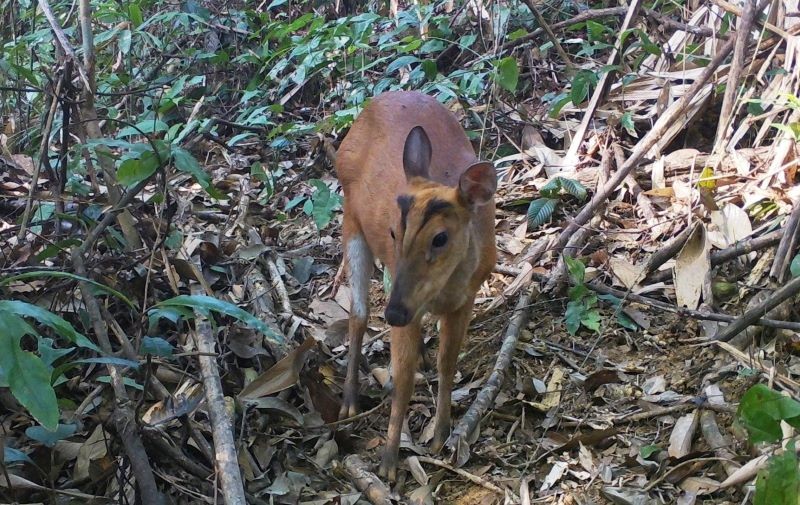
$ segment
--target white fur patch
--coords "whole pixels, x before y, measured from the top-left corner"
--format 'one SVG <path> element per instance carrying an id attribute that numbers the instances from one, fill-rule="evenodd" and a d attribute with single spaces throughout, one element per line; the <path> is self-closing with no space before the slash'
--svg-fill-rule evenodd
<path id="1" fill-rule="evenodd" d="M 363 236 L 361 235 L 355 235 L 348 240 L 347 253 L 349 268 L 349 277 L 352 294 L 352 302 L 351 311 L 353 315 L 359 318 L 368 318 L 369 288 L 370 280 L 373 268 L 373 259 L 372 254 Z"/>

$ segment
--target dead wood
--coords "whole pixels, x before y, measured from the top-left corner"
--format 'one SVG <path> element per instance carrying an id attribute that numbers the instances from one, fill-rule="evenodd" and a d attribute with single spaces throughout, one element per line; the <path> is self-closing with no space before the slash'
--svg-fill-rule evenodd
<path id="1" fill-rule="evenodd" d="M 216 476 L 227 505 L 246 505 L 243 483 L 238 463 L 236 447 L 233 436 L 234 431 L 232 421 L 225 398 L 216 361 L 215 346 L 216 341 L 209 321 L 200 312 L 195 313 L 196 328 L 193 335 L 197 349 L 201 353 L 198 359 L 201 371 L 208 413 L 212 429 L 214 443 Z M 202 289 L 195 284 L 192 289 L 194 295 L 203 294 Z"/>
<path id="2" fill-rule="evenodd" d="M 800 202 L 796 202 L 784 228 L 784 231 L 777 249 L 770 272 L 770 278 L 779 283 L 784 282 L 786 276 L 793 258 L 793 253 L 800 238 Z"/>
<path id="3" fill-rule="evenodd" d="M 709 446 L 721 460 L 720 463 L 728 476 L 732 475 L 741 466 L 736 463 L 736 455 L 730 449 L 732 446 L 731 442 L 720 432 L 716 419 L 715 413 L 710 410 L 702 410 L 700 418 L 700 426 L 702 434 Z"/>
<path id="4" fill-rule="evenodd" d="M 135 476 L 137 485 L 144 502 L 156 505 L 166 504 L 166 497 L 158 490 L 152 468 L 139 431 L 138 420 L 134 413 L 131 402 L 128 396 L 121 371 L 117 366 L 106 365 L 112 383 L 115 399 L 115 404 L 112 414 L 112 421 L 131 463 L 131 468 Z M 105 354 L 111 357 L 114 353 L 108 335 L 105 322 L 100 311 L 100 305 L 94 294 L 93 288 L 86 281 L 80 281 L 79 285 L 83 301 L 89 314 L 98 344 Z M 79 249 L 73 249 L 72 254 L 72 261 L 76 274 L 88 279 L 88 273 L 85 266 L 82 254 Z"/>
<path id="5" fill-rule="evenodd" d="M 469 447 L 466 441 L 497 396 L 503 383 L 522 329 L 527 323 L 530 313 L 529 307 L 531 300 L 535 298 L 533 286 L 529 286 L 520 297 L 514 309 L 501 347 L 496 362 L 488 379 L 472 404 L 453 430 L 446 443 L 449 450 L 453 452 L 456 460 L 462 464 L 469 458 Z"/>
<path id="6" fill-rule="evenodd" d="M 750 237 L 742 240 L 722 250 L 712 252 L 710 256 L 711 265 L 712 267 L 720 265 L 737 257 L 767 248 L 779 243 L 785 232 L 782 228 L 781 230 L 771 232 L 759 237 Z M 653 273 L 644 281 L 649 284 L 667 281 L 672 277 L 672 270 L 664 270 Z"/>
<path id="7" fill-rule="evenodd" d="M 344 458 L 342 467 L 345 473 L 358 490 L 362 492 L 369 502 L 375 505 L 389 505 L 392 503 L 391 498 L 391 493 L 389 487 L 380 480 L 375 474 L 368 470 L 368 466 L 358 455 L 352 454 Z"/>
<path id="8" fill-rule="evenodd" d="M 739 318 L 721 331 L 714 339 L 725 343 L 760 319 L 760 315 L 768 313 L 786 300 L 790 299 L 800 293 L 800 277 L 796 277 L 777 290 L 763 302 L 747 311 Z"/>

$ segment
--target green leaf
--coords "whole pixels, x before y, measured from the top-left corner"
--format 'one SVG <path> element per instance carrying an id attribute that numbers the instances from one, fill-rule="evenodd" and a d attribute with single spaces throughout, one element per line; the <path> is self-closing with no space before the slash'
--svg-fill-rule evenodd
<path id="1" fill-rule="evenodd" d="M 798 505 L 800 493 L 800 474 L 798 470 L 798 460 L 795 449 L 795 439 L 790 440 L 782 454 L 770 457 L 767 468 L 761 469 L 758 474 L 753 501 L 753 505 Z"/>
<path id="2" fill-rule="evenodd" d="M 628 133 L 630 135 L 634 137 L 638 137 L 632 117 L 632 111 L 627 111 L 622 115 L 621 120 L 621 124 L 625 129 Z"/>
<path id="3" fill-rule="evenodd" d="M 518 85 L 519 74 L 519 70 L 516 58 L 509 56 L 500 60 L 496 65 L 496 76 L 498 84 L 503 88 L 512 93 L 514 93 Z"/>
<path id="4" fill-rule="evenodd" d="M 118 183 L 129 187 L 139 183 L 149 178 L 157 170 L 157 164 L 147 163 L 140 159 L 130 158 L 125 160 L 121 163 L 117 173 Z"/>
<path id="5" fill-rule="evenodd" d="M 162 338 L 145 336 L 142 340 L 140 351 L 143 354 L 149 354 L 162 357 L 171 357 L 174 351 L 174 347 L 169 342 Z"/>
<path id="6" fill-rule="evenodd" d="M 435 60 L 428 59 L 422 61 L 421 65 L 425 76 L 427 80 L 431 81 L 435 80 L 438 73 L 438 69 Z"/>
<path id="7" fill-rule="evenodd" d="M 180 147 L 173 145 L 171 151 L 176 168 L 193 176 L 200 186 L 212 197 L 218 199 L 228 199 L 223 193 L 213 187 L 210 176 L 203 169 L 195 157 L 188 151 Z"/>
<path id="8" fill-rule="evenodd" d="M 48 447 L 54 447 L 57 442 L 73 435 L 77 429 L 77 425 L 73 424 L 58 424 L 56 428 L 53 431 L 42 426 L 31 426 L 25 430 L 25 434 L 30 438 L 39 442 Z"/>
<path id="9" fill-rule="evenodd" d="M 574 284 L 579 285 L 584 283 L 585 275 L 585 265 L 579 260 L 573 258 L 567 255 L 564 255 L 564 259 L 567 266 L 570 277 Z"/>
<path id="10" fill-rule="evenodd" d="M 529 33 L 524 28 L 520 28 L 508 34 L 508 39 L 509 41 L 513 41 L 523 37 Z"/>
<path id="11" fill-rule="evenodd" d="M 119 41 L 118 43 L 121 54 L 127 55 L 130 51 L 132 39 L 132 35 L 130 29 L 125 29 L 120 32 Z"/>
<path id="12" fill-rule="evenodd" d="M 143 18 L 141 9 L 138 4 L 130 3 L 128 7 L 129 18 L 131 21 L 134 28 L 138 28 L 143 22 Z"/>
<path id="13" fill-rule="evenodd" d="M 280 345 L 284 345 L 284 337 L 273 330 L 263 322 L 254 316 L 238 307 L 228 302 L 204 295 L 181 295 L 165 300 L 155 306 L 160 308 L 177 307 L 189 307 L 202 314 L 207 316 L 210 311 L 216 312 L 227 315 L 241 321 L 251 327 L 258 330 L 273 342 Z"/>
<path id="14" fill-rule="evenodd" d="M 73 326 L 67 321 L 47 310 L 29 303 L 15 300 L 0 300 L 0 315 L 4 312 L 23 317 L 30 317 L 53 330 L 59 335 L 69 340 L 79 346 L 93 350 L 97 352 L 101 352 L 99 348 L 86 337 L 75 330 Z"/>
<path id="15" fill-rule="evenodd" d="M 619 325 L 632 331 L 636 331 L 639 330 L 639 326 L 632 318 L 622 311 L 617 311 L 617 322 Z"/>
<path id="16" fill-rule="evenodd" d="M 790 273 L 791 273 L 793 277 L 800 277 L 800 253 L 793 258 L 793 259 L 790 265 Z"/>
<path id="17" fill-rule="evenodd" d="M 39 423 L 48 428 L 55 430 L 58 423 L 59 413 L 58 405 L 54 390 L 50 382 L 51 375 L 49 369 L 39 357 L 32 353 L 21 349 L 19 343 L 19 338 L 4 330 L 0 335 L 0 366 L 5 372 L 11 393 L 30 413 Z"/>
<path id="18" fill-rule="evenodd" d="M 771 126 L 775 128 L 790 134 L 795 141 L 800 141 L 800 122 L 794 122 L 787 125 L 776 123 L 772 123 Z"/>
<path id="19" fill-rule="evenodd" d="M 308 182 L 316 188 L 316 192 L 312 195 L 311 200 L 306 201 L 304 205 L 304 211 L 312 216 L 318 230 L 322 230 L 329 225 L 333 217 L 334 210 L 341 206 L 341 197 L 337 194 L 331 191 L 329 187 L 321 180 L 317 179 L 313 179 Z"/>
<path id="20" fill-rule="evenodd" d="M 597 83 L 597 76 L 594 72 L 586 70 L 580 70 L 575 76 L 572 81 L 572 88 L 570 94 L 570 99 L 573 105 L 577 106 L 585 100 L 589 95 L 591 87 Z"/>
<path id="21" fill-rule="evenodd" d="M 749 433 L 753 443 L 768 442 L 775 442 L 781 439 L 782 434 L 779 422 L 784 421 L 793 426 L 797 427 L 800 423 L 800 403 L 762 384 L 755 384 L 743 396 L 740 402 L 737 414 L 740 420 Z"/>
<path id="22" fill-rule="evenodd" d="M 661 447 L 657 445 L 649 445 L 640 447 L 640 456 L 644 459 L 648 459 L 652 455 L 661 451 Z"/>
<path id="23" fill-rule="evenodd" d="M 165 122 L 155 119 L 148 119 L 140 122 L 133 126 L 129 126 L 120 130 L 117 134 L 117 138 L 120 138 L 137 135 L 142 135 L 160 132 L 166 132 L 169 127 Z"/>
<path id="24" fill-rule="evenodd" d="M 580 301 L 574 300 L 569 302 L 568 302 L 564 320 L 570 335 L 575 335 L 579 329 L 581 324 L 581 320 L 585 311 L 584 304 Z"/>
<path id="25" fill-rule="evenodd" d="M 25 453 L 17 449 L 11 447 L 5 446 L 4 451 L 3 463 L 9 464 L 20 462 L 34 463 L 33 462 L 30 457 Z"/>
<path id="26" fill-rule="evenodd" d="M 528 226 L 532 229 L 538 228 L 550 219 L 559 200 L 551 198 L 541 198 L 536 200 L 531 201 L 527 212 Z"/>
<path id="27" fill-rule="evenodd" d="M 45 271 L 32 271 L 21 274 L 0 279 L 0 286 L 14 282 L 31 278 L 47 277 L 58 278 L 65 278 L 88 283 L 98 290 L 112 295 L 118 298 L 132 309 L 138 310 L 138 307 L 124 295 L 120 292 L 90 279 L 74 274 L 67 272 Z M 94 346 L 89 348 L 97 349 Z M 1 307 L 2 301 L 0 302 Z"/>
<path id="28" fill-rule="evenodd" d="M 566 178 L 559 177 L 560 183 L 562 188 L 569 194 L 582 201 L 586 198 L 587 194 L 586 188 L 579 182 L 575 180 Z"/>
<path id="29" fill-rule="evenodd" d="M 391 74 L 396 71 L 402 67 L 421 61 L 418 57 L 410 55 L 406 55 L 395 59 L 392 63 L 388 65 L 385 71 L 385 74 Z"/>
<path id="30" fill-rule="evenodd" d="M 585 327 L 591 330 L 595 331 L 599 331 L 600 328 L 601 318 L 599 311 L 595 308 L 596 309 L 589 309 L 584 312 L 581 318 L 581 324 Z"/>

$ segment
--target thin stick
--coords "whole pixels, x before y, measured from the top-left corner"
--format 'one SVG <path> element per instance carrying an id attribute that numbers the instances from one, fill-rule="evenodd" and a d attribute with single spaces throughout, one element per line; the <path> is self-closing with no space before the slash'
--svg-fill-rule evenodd
<path id="1" fill-rule="evenodd" d="M 505 491 L 501 488 L 485 479 L 470 473 L 460 468 L 456 468 L 444 461 L 426 456 L 417 456 L 417 459 L 422 463 L 432 464 L 448 470 L 472 482 L 498 494 L 505 495 Z"/>
<path id="2" fill-rule="evenodd" d="M 775 257 L 770 272 L 770 277 L 779 283 L 783 283 L 792 258 L 792 252 L 800 236 L 800 201 L 794 203 L 794 208 L 785 226 L 783 235 L 776 251 Z"/>
<path id="3" fill-rule="evenodd" d="M 547 22 L 536 7 L 532 0 L 523 0 L 526 5 L 536 18 L 539 25 L 545 32 L 548 38 L 553 45 L 560 58 L 562 59 L 567 67 L 568 71 L 574 71 L 575 66 L 562 46 Z"/>

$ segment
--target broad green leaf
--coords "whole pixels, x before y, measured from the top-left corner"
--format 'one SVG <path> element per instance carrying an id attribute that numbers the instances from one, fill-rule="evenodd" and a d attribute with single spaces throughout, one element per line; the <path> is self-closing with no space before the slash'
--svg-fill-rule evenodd
<path id="1" fill-rule="evenodd" d="M 118 41 L 120 52 L 126 56 L 130 51 L 132 39 L 132 35 L 130 29 L 125 29 L 120 32 L 119 39 L 119 43 Z"/>
<path id="2" fill-rule="evenodd" d="M 122 383 L 126 386 L 142 391 L 144 390 L 144 387 L 131 378 L 124 378 Z M 100 376 L 95 380 L 102 383 L 111 384 L 111 376 Z"/>
<path id="3" fill-rule="evenodd" d="M 496 65 L 497 81 L 500 86 L 511 93 L 515 92 L 518 84 L 519 74 L 519 70 L 516 58 L 511 55 L 500 60 Z"/>
<path id="4" fill-rule="evenodd" d="M 333 217 L 334 210 L 340 206 L 341 202 L 341 197 L 337 194 L 331 191 L 329 187 L 322 181 L 318 179 L 313 179 L 308 182 L 316 188 L 316 192 L 312 195 L 311 200 L 307 200 L 304 205 L 304 211 L 313 216 L 317 230 L 321 230 L 328 226 Z"/>
<path id="5" fill-rule="evenodd" d="M 48 326 L 58 334 L 79 346 L 93 350 L 97 352 L 101 352 L 99 348 L 86 337 L 75 330 L 73 326 L 67 321 L 47 310 L 29 303 L 15 300 L 0 300 L 0 314 L 6 312 L 24 317 L 30 317 L 36 320 L 41 324 Z"/>
<path id="6" fill-rule="evenodd" d="M 800 253 L 793 258 L 793 259 L 790 265 L 790 271 L 793 277 L 800 277 Z"/>
<path id="7" fill-rule="evenodd" d="M 622 115 L 621 120 L 621 124 L 625 129 L 628 133 L 630 135 L 634 137 L 638 137 L 633 120 L 631 111 L 627 111 Z"/>
<path id="8" fill-rule="evenodd" d="M 581 318 L 581 324 L 585 327 L 591 330 L 595 331 L 599 331 L 600 328 L 601 318 L 599 311 L 595 308 L 593 309 L 589 309 L 585 311 Z"/>
<path id="9" fill-rule="evenodd" d="M 531 201 L 527 213 L 528 225 L 530 229 L 534 229 L 540 227 L 550 219 L 559 200 L 551 198 L 541 198 L 536 200 Z"/>
<path id="10" fill-rule="evenodd" d="M 228 302 L 204 295 L 180 295 L 170 299 L 164 300 L 155 306 L 159 308 L 176 307 L 189 307 L 205 315 L 212 311 L 227 315 L 239 320 L 262 333 L 269 339 L 277 344 L 284 345 L 284 337 L 277 333 L 264 323 L 254 316 L 238 307 Z"/>
<path id="11" fill-rule="evenodd" d="M 48 447 L 54 447 L 57 442 L 73 435 L 77 429 L 77 425 L 73 424 L 58 424 L 56 428 L 53 431 L 42 426 L 31 426 L 25 430 L 25 434 L 30 438 L 39 442 Z"/>
<path id="12" fill-rule="evenodd" d="M 4 449 L 4 454 L 3 463 L 9 464 L 20 462 L 34 463 L 33 462 L 30 457 L 25 453 L 17 449 L 11 447 L 5 446 Z"/>
<path id="13" fill-rule="evenodd" d="M 73 364 L 85 364 L 89 363 L 98 364 L 102 364 L 112 366 L 128 367 L 136 369 L 140 364 L 136 361 L 114 357 L 99 357 L 97 358 L 92 358 L 80 359 L 72 361 Z"/>
<path id="14" fill-rule="evenodd" d="M 48 367 L 52 367 L 54 362 L 63 357 L 74 352 L 76 348 L 57 348 L 53 347 L 53 340 L 49 338 L 40 338 L 38 342 L 38 346 L 37 350 L 42 360 Z"/>
<path id="15" fill-rule="evenodd" d="M 223 193 L 213 187 L 210 176 L 203 169 L 195 157 L 188 151 L 180 147 L 172 145 L 172 154 L 175 165 L 179 170 L 186 172 L 193 176 L 200 186 L 212 197 L 218 199 L 228 199 Z"/>
<path id="16" fill-rule="evenodd" d="M 121 163 L 117 173 L 118 182 L 123 185 L 129 187 L 137 184 L 149 178 L 158 169 L 157 164 L 148 163 L 141 159 L 129 158 Z"/>
<path id="17" fill-rule="evenodd" d="M 142 340 L 140 351 L 141 354 L 149 354 L 162 357 L 171 357 L 174 351 L 174 347 L 169 342 L 162 338 L 145 336 Z"/>
<path id="18" fill-rule="evenodd" d="M 585 265 L 581 261 L 571 257 L 567 255 L 564 255 L 564 260 L 567 266 L 570 277 L 575 285 L 579 285 L 584 283 L 585 275 Z"/>
<path id="19" fill-rule="evenodd" d="M 800 472 L 798 472 L 798 460 L 795 449 L 795 440 L 791 439 L 782 454 L 770 456 L 767 468 L 761 469 L 758 473 L 753 501 L 753 505 L 797 505 L 800 501 Z"/>
<path id="20" fill-rule="evenodd" d="M 67 272 L 45 271 L 33 271 L 0 279 L 0 286 L 23 280 L 42 277 L 65 278 L 88 283 L 98 290 L 115 296 L 131 308 L 137 310 L 137 306 L 124 295 L 120 292 L 90 279 L 74 274 Z"/>
<path id="21" fill-rule="evenodd" d="M 410 55 L 406 55 L 395 59 L 393 62 L 386 67 L 385 74 L 391 74 L 396 71 L 402 67 L 421 61 L 418 57 Z"/>
<path id="22" fill-rule="evenodd" d="M 543 186 L 539 190 L 541 195 L 550 198 L 557 198 L 560 194 L 562 187 L 562 181 L 565 180 L 561 177 L 555 177 L 550 180 Z"/>
<path id="23" fill-rule="evenodd" d="M 421 65 L 427 80 L 431 81 L 435 80 L 438 72 L 438 69 L 435 60 L 429 59 L 422 61 Z"/>
<path id="24" fill-rule="evenodd" d="M 50 382 L 50 371 L 40 358 L 31 352 L 24 351 L 20 348 L 18 339 L 5 332 L 0 332 L 0 365 L 6 373 L 10 390 L 13 395 L 30 413 L 39 423 L 50 429 L 55 429 L 58 423 L 59 411 L 56 396 Z"/>
<path id="25" fill-rule="evenodd" d="M 737 414 L 740 420 L 749 433 L 752 443 L 769 442 L 775 442 L 781 439 L 782 434 L 779 422 L 784 421 L 795 427 L 800 426 L 800 403 L 762 384 L 755 384 L 743 396 L 740 402 Z"/>
<path id="26" fill-rule="evenodd" d="M 117 138 L 121 138 L 138 135 L 144 135 L 159 132 L 166 132 L 169 127 L 165 122 L 155 119 L 147 119 L 138 123 L 134 126 L 129 126 L 122 129 L 117 133 Z"/>
<path id="27" fill-rule="evenodd" d="M 619 325 L 632 331 L 636 331 L 639 330 L 639 325 L 629 316 L 625 313 L 620 310 L 617 314 L 617 322 Z"/>
<path id="28" fill-rule="evenodd" d="M 649 445 L 645 446 L 642 446 L 639 451 L 640 454 L 643 459 L 648 459 L 652 455 L 662 450 L 660 446 L 656 445 Z"/>
<path id="29" fill-rule="evenodd" d="M 575 335 L 580 327 L 585 310 L 582 302 L 577 300 L 568 302 L 564 318 L 567 329 L 570 335 Z"/>
<path id="30" fill-rule="evenodd" d="M 524 28 L 520 28 L 508 34 L 508 39 L 509 41 L 513 41 L 523 37 L 529 33 Z"/>
<path id="31" fill-rule="evenodd" d="M 138 4 L 132 3 L 128 5 L 129 20 L 130 19 L 134 28 L 138 28 L 143 22 L 143 18 L 141 9 Z"/>
<path id="32" fill-rule="evenodd" d="M 566 178 L 559 177 L 561 186 L 567 193 L 582 201 L 586 198 L 587 194 L 586 188 L 579 182 L 575 180 Z"/>
<path id="33" fill-rule="evenodd" d="M 575 76 L 572 81 L 572 88 L 570 94 L 570 99 L 573 105 L 577 106 L 585 100 L 589 95 L 591 89 L 597 82 L 597 76 L 594 72 L 586 70 L 580 70 Z"/>

